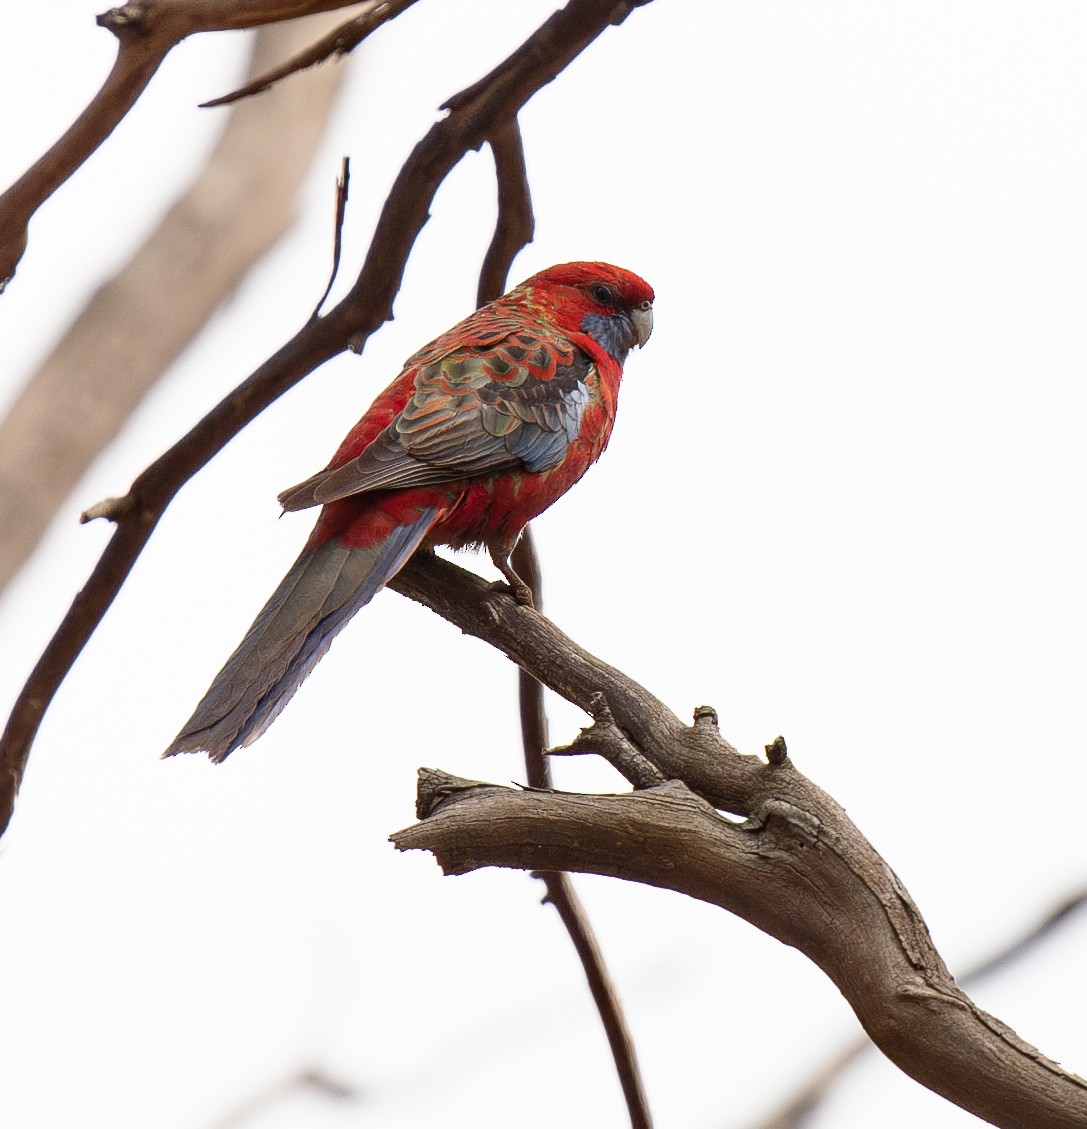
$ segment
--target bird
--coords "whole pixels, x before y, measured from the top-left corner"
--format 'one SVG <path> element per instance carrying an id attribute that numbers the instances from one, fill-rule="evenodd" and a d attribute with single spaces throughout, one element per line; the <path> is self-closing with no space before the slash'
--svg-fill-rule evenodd
<path id="1" fill-rule="evenodd" d="M 414 354 L 348 434 L 325 469 L 278 495 L 284 512 L 323 507 L 299 556 L 163 756 L 204 751 L 215 764 L 264 733 L 328 649 L 335 635 L 419 551 L 441 546 L 486 549 L 518 603 L 531 606 L 531 590 L 513 569 L 509 558 L 525 526 L 573 486 L 604 451 L 612 431 L 623 367 L 631 348 L 645 346 L 653 327 L 654 289 L 631 271 L 602 262 L 572 262 L 545 269 L 476 311 Z"/>

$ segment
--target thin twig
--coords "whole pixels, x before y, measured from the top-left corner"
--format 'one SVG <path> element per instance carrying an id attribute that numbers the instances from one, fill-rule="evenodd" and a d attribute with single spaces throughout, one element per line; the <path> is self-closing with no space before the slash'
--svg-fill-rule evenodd
<path id="1" fill-rule="evenodd" d="M 213 108 L 229 104 L 265 91 L 286 77 L 317 65 L 333 56 L 341 57 L 349 53 L 374 31 L 412 5 L 417 0 L 372 0 L 365 10 L 350 20 L 343 23 L 305 49 L 275 68 L 271 69 L 232 93 L 201 103 L 201 108 Z"/>
<path id="2" fill-rule="evenodd" d="M 547 890 L 546 900 L 554 906 L 573 943 L 608 1040 L 633 1129 L 651 1129 L 652 1118 L 638 1062 L 636 1048 L 616 989 L 586 912 L 567 873 L 559 871 L 534 871 L 533 875 L 544 882 Z M 527 777 L 530 787 L 546 789 L 553 787 L 548 756 L 548 726 L 541 683 L 522 668 L 518 668 L 519 706 Z M 542 608 L 541 571 L 530 529 L 526 529 L 513 557 L 514 568 L 532 590 L 536 611 Z"/>
<path id="3" fill-rule="evenodd" d="M 533 872 L 533 876 L 543 880 L 547 888 L 547 900 L 553 904 L 570 936 L 582 965 L 593 999 L 601 1018 L 612 1052 L 627 1106 L 632 1129 L 651 1129 L 652 1119 L 639 1068 L 634 1043 L 624 1017 L 621 1003 L 583 906 L 577 895 L 569 875 L 560 871 Z"/>
<path id="4" fill-rule="evenodd" d="M 334 232 L 333 261 L 329 279 L 326 287 L 310 316 L 310 322 L 317 318 L 334 285 L 340 266 L 342 250 L 342 236 L 349 190 L 350 170 L 350 156 L 343 156 L 341 173 L 336 182 L 336 206 Z"/>
<path id="5" fill-rule="evenodd" d="M 509 271 L 516 256 L 534 238 L 535 224 L 522 139 L 517 118 L 512 117 L 493 132 L 488 139 L 495 164 L 498 205 L 498 214 L 492 239 L 484 258 L 477 293 L 477 305 L 481 306 L 501 295 L 507 287 Z"/>
<path id="6" fill-rule="evenodd" d="M 506 289 L 509 271 L 515 257 L 533 238 L 535 225 L 522 141 L 518 123 L 514 117 L 488 139 L 495 163 L 498 201 L 498 215 L 492 239 L 484 258 L 477 293 L 477 305 L 481 306 L 499 296 Z M 544 750 L 548 747 L 547 724 L 541 685 L 519 670 L 519 698 L 522 733 L 525 746 L 527 780 L 530 787 L 547 788 L 552 786 Z M 542 596 L 540 567 L 530 528 L 526 527 L 514 552 L 511 564 L 528 585 L 537 608 L 541 607 Z"/>
<path id="7" fill-rule="evenodd" d="M 555 908 L 574 945 L 609 1042 L 633 1129 L 651 1129 L 652 1121 L 633 1042 L 613 980 L 610 975 L 585 910 L 568 875 L 558 871 L 533 872 L 546 885 L 546 898 Z M 479 306 L 505 291 L 510 266 L 521 249 L 533 238 L 534 221 L 522 140 L 516 119 L 511 120 L 489 138 L 495 162 L 498 191 L 498 215 L 494 234 L 482 266 L 478 294 Z M 527 780 L 531 787 L 545 789 L 553 787 L 547 752 L 549 739 L 542 684 L 522 669 L 518 670 L 519 706 Z M 540 566 L 530 528 L 525 528 L 511 561 L 515 570 L 529 586 L 536 610 L 542 609 L 542 580 Z"/>
<path id="8" fill-rule="evenodd" d="M 1087 905 L 1087 889 L 1067 898 L 1056 906 L 1039 921 L 1022 935 L 985 959 L 960 977 L 960 983 L 972 985 L 983 979 L 1002 971 L 1009 965 L 1018 961 L 1028 954 L 1039 943 L 1076 913 Z"/>
<path id="9" fill-rule="evenodd" d="M 312 1092 L 334 1102 L 358 1101 L 359 1095 L 354 1088 L 317 1068 L 309 1068 L 301 1071 L 269 1086 L 248 1098 L 241 1104 L 228 1112 L 214 1123 L 213 1129 L 235 1129 L 262 1118 L 268 1111 L 300 1092 Z"/>
<path id="10" fill-rule="evenodd" d="M 548 725 L 542 686 L 535 678 L 518 667 L 518 687 L 519 713 L 526 768 L 526 779 L 531 788 L 553 788 L 549 758 L 545 755 L 549 745 Z M 531 589 L 535 608 L 542 612 L 542 575 L 531 527 L 526 527 L 512 557 L 513 568 Z"/>
<path id="11" fill-rule="evenodd" d="M 80 590 L 21 691 L 0 741 L 0 833 L 9 823 L 34 738 L 53 696 L 112 602 L 175 493 L 260 412 L 319 365 L 350 347 L 359 352 L 369 336 L 391 317 L 393 300 L 399 291 L 408 256 L 426 220 L 437 189 L 465 153 L 480 146 L 610 25 L 619 23 L 645 0 L 574 0 L 553 14 L 502 64 L 471 88 L 471 98 L 458 98 L 459 107 L 431 127 L 404 164 L 383 207 L 365 262 L 350 292 L 328 313 L 307 324 L 134 481 L 129 493 L 133 500 L 85 586 Z"/>
<path id="12" fill-rule="evenodd" d="M 606 702 L 606 697 L 602 693 L 597 695 L 601 707 L 593 711 L 594 723 L 590 726 L 582 729 L 578 736 L 569 744 L 548 749 L 548 757 L 560 756 L 595 755 L 605 759 L 638 790 L 659 786 L 666 782 L 666 777 L 629 739 L 615 723 Z"/>

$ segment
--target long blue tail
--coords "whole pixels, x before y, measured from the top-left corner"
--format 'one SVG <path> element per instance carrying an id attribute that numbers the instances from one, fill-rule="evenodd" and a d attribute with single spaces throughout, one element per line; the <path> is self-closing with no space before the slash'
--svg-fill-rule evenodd
<path id="1" fill-rule="evenodd" d="M 428 510 L 413 524 L 398 528 L 387 540 L 369 549 L 346 549 L 334 541 L 303 551 L 211 685 L 189 720 L 163 755 L 206 751 L 213 762 L 222 762 L 234 749 L 251 744 L 267 729 L 326 652 L 338 631 L 397 573 L 437 519 L 438 510 Z"/>

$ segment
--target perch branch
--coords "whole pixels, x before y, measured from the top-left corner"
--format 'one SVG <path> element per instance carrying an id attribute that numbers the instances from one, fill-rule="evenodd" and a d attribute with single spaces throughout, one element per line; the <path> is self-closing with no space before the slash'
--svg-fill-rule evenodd
<path id="1" fill-rule="evenodd" d="M 758 1123 L 756 1129 L 803 1129 L 845 1071 L 873 1046 L 869 1039 L 862 1037 L 839 1049 L 823 1066 L 786 1101 Z M 1025 933 L 958 978 L 960 986 L 965 988 L 1008 967 L 1036 948 L 1038 944 L 1087 904 L 1087 890 L 1065 899 Z"/>
<path id="2" fill-rule="evenodd" d="M 1003 1129 L 1077 1129 L 1087 1122 L 1087 1083 L 1061 1069 L 972 1002 L 947 973 L 905 891 L 876 877 L 889 869 L 834 802 L 793 769 L 764 767 L 763 819 L 740 824 L 729 821 L 680 781 L 620 796 L 593 796 L 507 789 L 446 777 L 432 769 L 420 776 L 420 789 L 437 788 L 440 798 L 421 805 L 429 813 L 423 821 L 391 837 L 397 848 L 431 850 L 447 874 L 460 874 L 486 866 L 536 870 L 553 868 L 612 876 L 676 891 L 722 907 L 809 956 L 840 989 L 871 1038 L 901 1069 L 940 1095 Z M 470 585 L 462 577 L 432 574 L 422 587 L 466 590 Z M 896 919 L 906 910 L 913 921 L 908 944 Z M 638 729 L 653 760 L 668 755 Z M 721 743 L 716 759 L 734 757 Z"/>

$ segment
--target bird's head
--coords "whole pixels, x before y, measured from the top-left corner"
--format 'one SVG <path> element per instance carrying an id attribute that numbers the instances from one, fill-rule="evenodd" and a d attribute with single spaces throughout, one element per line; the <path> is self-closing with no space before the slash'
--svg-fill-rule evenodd
<path id="1" fill-rule="evenodd" d="M 551 267 L 527 280 L 523 286 L 545 296 L 564 326 L 587 334 L 621 365 L 630 349 L 644 345 L 652 332 L 654 291 L 651 286 L 636 274 L 609 264 L 597 262 L 576 262 Z"/>

